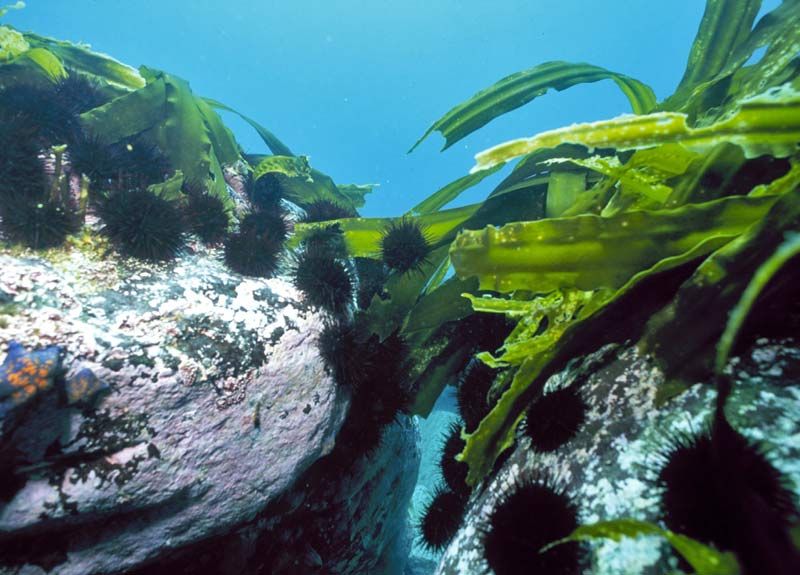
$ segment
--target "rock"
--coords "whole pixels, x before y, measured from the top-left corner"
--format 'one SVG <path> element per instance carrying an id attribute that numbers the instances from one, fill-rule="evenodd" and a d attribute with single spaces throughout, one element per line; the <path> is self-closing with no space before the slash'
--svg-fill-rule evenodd
<path id="1" fill-rule="evenodd" d="M 63 393 L 46 393 L 33 399 L 0 444 L 0 548 L 0 573 L 101 574 L 134 570 L 210 540 L 235 541 L 231 533 L 246 532 L 255 538 L 264 524 L 258 522 L 316 461 L 330 452 L 350 401 L 326 373 L 315 344 L 324 319 L 307 308 L 287 281 L 244 279 L 225 270 L 216 251 L 196 246 L 171 264 L 148 264 L 72 249 L 44 257 L 23 258 L 0 254 L 0 292 L 14 295 L 13 307 L 0 326 L 0 358 L 16 340 L 27 350 L 59 349 L 64 372 Z"/>
<path id="2" fill-rule="evenodd" d="M 472 496 L 464 523 L 445 552 L 436 571 L 438 575 L 488 575 L 492 573 L 483 557 L 482 533 L 497 502 L 519 480 L 545 474 L 566 490 L 578 507 L 581 524 L 623 518 L 660 522 L 660 491 L 655 480 L 664 460 L 660 456 L 675 436 L 702 430 L 713 412 L 716 390 L 710 385 L 698 384 L 661 407 L 656 404 L 656 393 L 664 381 L 663 373 L 634 347 L 608 347 L 576 362 L 548 382 L 548 389 L 582 381 L 581 392 L 588 405 L 586 422 L 576 437 L 553 452 L 533 455 L 528 438 L 519 434 L 510 455 Z M 797 340 L 770 341 L 762 338 L 745 354 L 730 363 L 734 392 L 725 408 L 730 423 L 750 441 L 764 444 L 769 461 L 785 476 L 796 495 L 800 482 L 800 357 Z M 592 575 L 652 575 L 675 571 L 679 564 L 667 545 L 659 538 L 644 537 L 616 542 L 604 540 L 589 544 Z"/>
<path id="3" fill-rule="evenodd" d="M 426 547 L 419 536 L 418 524 L 422 521 L 423 514 L 437 487 L 444 483 L 440 467 L 443 445 L 453 423 L 460 420 L 457 409 L 454 387 L 447 386 L 442 393 L 428 417 L 419 421 L 422 440 L 421 447 L 421 465 L 417 484 L 414 492 L 410 514 L 413 527 L 413 543 L 409 562 L 418 570 L 422 569 L 426 575 L 431 575 L 440 556 Z"/>
<path id="4" fill-rule="evenodd" d="M 373 453 L 359 458 L 354 465 L 341 466 L 337 451 L 316 465 L 301 481 L 298 488 L 284 500 L 293 510 L 267 530 L 257 544 L 258 550 L 254 555 L 261 563 L 244 572 L 263 575 L 288 575 L 298 573 L 306 575 L 345 575 L 358 574 L 403 575 L 412 537 L 408 520 L 408 508 L 417 478 L 420 456 L 418 448 L 419 432 L 413 418 L 400 415 L 396 421 L 385 429 L 381 446 Z"/>

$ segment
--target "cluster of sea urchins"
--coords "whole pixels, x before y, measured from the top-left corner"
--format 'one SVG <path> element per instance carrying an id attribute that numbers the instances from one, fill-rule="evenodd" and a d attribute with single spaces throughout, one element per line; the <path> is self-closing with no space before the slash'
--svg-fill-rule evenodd
<path id="1" fill-rule="evenodd" d="M 168 160 L 157 146 L 138 136 L 109 144 L 82 126 L 78 115 L 106 103 L 108 98 L 97 85 L 77 72 L 71 72 L 66 78 L 53 85 L 16 84 L 0 91 L 0 145 L 4 149 L 0 165 L 0 215 L 5 239 L 35 248 L 53 247 L 63 243 L 67 236 L 80 228 L 87 200 L 94 205 L 103 223 L 102 230 L 122 254 L 153 261 L 170 259 L 183 247 L 186 231 L 195 232 L 204 242 L 218 242 L 227 230 L 228 216 L 221 200 L 197 188 L 181 202 L 167 200 L 148 190 L 150 185 L 163 182 L 170 172 Z M 82 198 L 73 187 L 82 179 L 80 186 L 89 192 L 89 198 Z"/>
<path id="2" fill-rule="evenodd" d="M 319 344 L 320 353 L 333 377 L 351 396 L 350 410 L 337 439 L 336 459 L 345 466 L 359 456 L 372 453 L 380 444 L 384 429 L 395 420 L 398 413 L 406 408 L 408 400 L 408 392 L 405 374 L 407 370 L 407 346 L 399 335 L 393 334 L 383 339 L 369 330 L 360 315 L 353 321 L 340 318 L 327 324 L 320 335 Z"/>
<path id="3" fill-rule="evenodd" d="M 78 219 L 75 214 L 75 205 L 64 182 L 59 180 L 60 173 L 47 173 L 48 160 L 53 169 L 62 169 L 63 149 L 54 152 L 53 146 L 69 145 L 79 133 L 78 114 L 82 110 L 72 102 L 71 92 L 94 91 L 88 81 L 66 79 L 57 84 L 44 87 L 30 84 L 18 84 L 5 87 L 0 93 L 0 146 L 2 153 L 0 160 L 0 215 L 3 233 L 8 240 L 36 249 L 53 247 L 62 244 L 67 236 L 78 228 Z M 49 158 L 58 153 L 56 162 Z"/>
<path id="4" fill-rule="evenodd" d="M 293 280 L 295 287 L 303 293 L 308 303 L 338 316 L 344 315 L 352 308 L 356 279 L 351 265 L 347 258 L 347 253 L 343 233 L 337 224 L 328 224 L 313 229 L 305 236 L 301 246 L 293 255 Z"/>

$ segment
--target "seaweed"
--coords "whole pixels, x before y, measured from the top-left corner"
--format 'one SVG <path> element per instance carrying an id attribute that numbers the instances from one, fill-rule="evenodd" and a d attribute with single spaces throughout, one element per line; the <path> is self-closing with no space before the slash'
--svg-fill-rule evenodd
<path id="1" fill-rule="evenodd" d="M 634 114 L 564 127 L 498 145 L 477 154 L 473 171 L 411 209 L 422 219 L 436 213 L 468 186 L 483 180 L 509 161 L 519 160 L 512 171 L 473 212 L 438 240 L 450 246 L 449 257 L 435 260 L 441 267 L 452 265 L 459 279 L 478 278 L 478 290 L 464 290 L 477 313 L 502 313 L 518 324 L 498 351 L 477 354 L 492 368 L 512 368 L 514 375 L 495 390 L 498 400 L 467 438 L 460 459 L 469 465 L 468 483 L 474 485 L 489 473 L 500 454 L 511 446 L 524 411 L 542 395 L 544 380 L 564 366 L 568 357 L 592 351 L 609 342 L 641 337 L 643 347 L 655 355 L 669 376 L 660 393 L 662 401 L 713 369 L 721 370 L 737 333 L 759 294 L 795 254 L 790 234 L 797 231 L 800 124 L 800 96 L 795 63 L 800 4 L 787 1 L 755 22 L 761 4 L 755 1 L 709 0 L 682 80 L 674 94 L 658 104 L 645 84 L 589 65 L 550 62 L 508 77 L 453 108 L 420 138 L 438 130 L 445 138 L 445 149 L 503 113 L 532 101 L 549 88 L 564 89 L 582 82 L 612 78 L 630 98 Z M 425 300 L 444 293 L 437 270 L 408 313 Z M 367 252 L 364 236 L 345 226 L 346 238 L 357 248 Z M 424 384 L 418 391 L 427 406 L 437 386 Z M 766 50 L 757 63 L 744 66 L 759 47 Z M 537 205 L 536 211 L 520 216 L 520 206 Z M 726 319 L 733 308 L 737 310 L 726 329 Z M 487 298 L 480 290 L 497 292 Z"/>

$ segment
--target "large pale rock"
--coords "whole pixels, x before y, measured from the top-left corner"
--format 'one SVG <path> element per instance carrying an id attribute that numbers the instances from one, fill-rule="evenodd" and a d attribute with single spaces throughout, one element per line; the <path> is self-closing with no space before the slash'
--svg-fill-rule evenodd
<path id="1" fill-rule="evenodd" d="M 520 480 L 545 474 L 566 490 L 579 508 L 581 524 L 628 517 L 658 523 L 661 515 L 657 474 L 664 462 L 660 456 L 675 436 L 703 430 L 713 412 L 716 392 L 711 385 L 698 384 L 661 407 L 656 402 L 656 392 L 664 383 L 664 374 L 634 347 L 609 347 L 578 361 L 549 381 L 548 386 L 560 386 L 582 381 L 581 392 L 589 408 L 586 422 L 577 437 L 550 454 L 534 454 L 526 437 L 519 437 L 509 457 L 473 496 L 461 528 L 447 549 L 436 571 L 437 575 L 488 575 L 492 573 L 483 556 L 482 538 L 496 503 Z M 725 408 L 730 423 L 748 439 L 765 444 L 769 461 L 787 477 L 795 494 L 800 491 L 800 350 L 797 341 L 772 341 L 761 339 L 743 357 L 734 359 L 730 365 L 734 391 Z M 618 542 L 604 541 L 590 545 L 591 565 L 585 572 L 594 575 L 657 575 L 677 570 L 677 561 L 661 538 L 645 537 Z"/>
<path id="2" fill-rule="evenodd" d="M 54 391 L 35 398 L 20 417 L 3 429 L 0 453 L 9 458 L 19 484 L 0 500 L 0 573 L 104 574 L 126 571 L 154 562 L 172 551 L 240 529 L 258 529 L 257 519 L 317 460 L 331 451 L 349 402 L 327 374 L 315 346 L 322 319 L 303 305 L 299 296 L 286 281 L 244 279 L 227 271 L 214 251 L 199 247 L 171 264 L 149 265 L 73 250 L 44 259 L 0 255 L 0 293 L 6 294 L 0 320 L 0 358 L 13 339 L 30 349 L 50 345 L 60 345 L 67 377 L 86 367 L 111 389 L 91 404 L 69 406 L 61 393 Z"/>

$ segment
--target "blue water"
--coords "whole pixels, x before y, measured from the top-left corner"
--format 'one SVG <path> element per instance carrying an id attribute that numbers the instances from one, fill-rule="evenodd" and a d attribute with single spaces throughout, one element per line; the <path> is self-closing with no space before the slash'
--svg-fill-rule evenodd
<path id="1" fill-rule="evenodd" d="M 198 94 L 218 99 L 261 121 L 297 153 L 311 156 L 312 164 L 341 183 L 380 183 L 362 213 L 366 216 L 400 214 L 438 188 L 469 171 L 474 153 L 505 140 L 579 121 L 596 120 L 630 111 L 624 96 L 608 81 L 550 94 L 513 113 L 504 116 L 440 154 L 442 139 L 436 134 L 412 154 L 405 153 L 430 124 L 451 107 L 504 76 L 548 60 L 585 61 L 636 77 L 652 86 L 659 98 L 670 94 L 680 79 L 705 4 L 697 0 L 604 0 L 506 0 L 495 2 L 475 0 L 267 0 L 31 0 L 23 11 L 9 13 L 6 21 L 19 28 L 63 39 L 84 42 L 127 63 L 155 67 L 186 78 Z M 228 115 L 226 120 L 247 152 L 267 151 L 258 136 L 238 118 Z M 465 194 L 460 202 L 481 200 L 500 175 Z M 780 0 L 764 1 L 764 10 L 772 9 Z"/>

